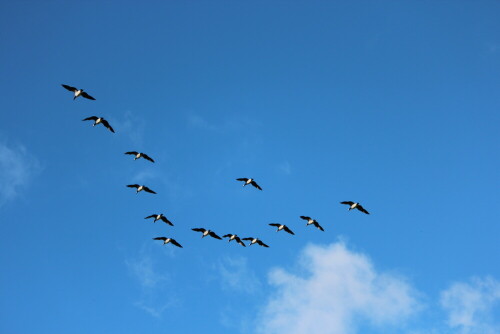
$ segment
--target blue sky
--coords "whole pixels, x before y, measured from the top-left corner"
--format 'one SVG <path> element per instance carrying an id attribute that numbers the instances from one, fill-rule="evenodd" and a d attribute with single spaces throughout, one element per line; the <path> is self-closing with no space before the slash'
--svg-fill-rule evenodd
<path id="1" fill-rule="evenodd" d="M 199 1 L 134 3 L 92 2 L 84 3 L 1 1 L 0 6 L 0 110 L 0 258 L 1 272 L 0 333 L 127 333 L 148 332 L 329 333 L 490 334 L 500 332 L 499 200 L 500 4 L 495 1 L 363 1 L 339 2 Z M 271 248 L 245 247 L 199 236 L 192 227 L 207 227 L 222 235 L 228 233 L 262 238 Z M 59 85 L 64 83 L 84 89 L 98 100 L 76 99 Z M 115 134 L 81 119 L 94 115 L 105 117 L 115 129 Z M 349 212 L 339 201 L 359 201 L 372 213 Z M 154 164 L 122 154 L 131 150 L 146 152 L 158 162 Z M 159 193 L 153 196 L 124 187 L 131 183 L 146 184 Z M 151 213 L 164 213 L 176 226 L 144 220 Z M 254 177 L 262 187 L 262 192 L 234 181 L 240 177 Z M 286 223 L 297 235 L 276 234 L 270 222 Z M 180 249 L 150 239 L 159 236 L 173 237 L 185 247 Z M 326 230 L 322 233 L 298 218 L 303 214 L 317 219 Z"/>

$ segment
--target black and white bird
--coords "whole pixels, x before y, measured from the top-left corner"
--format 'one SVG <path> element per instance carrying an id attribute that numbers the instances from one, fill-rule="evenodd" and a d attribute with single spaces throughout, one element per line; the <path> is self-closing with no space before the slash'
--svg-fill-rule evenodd
<path id="1" fill-rule="evenodd" d="M 317 228 L 322 231 L 324 231 L 323 227 L 315 220 L 310 217 L 306 216 L 300 216 L 300 218 L 308 221 L 306 225 L 313 225 Z"/>
<path id="2" fill-rule="evenodd" d="M 167 224 L 171 226 L 174 226 L 172 222 L 171 222 L 162 214 L 153 214 L 151 215 L 146 217 L 143 219 L 147 219 L 154 218 L 154 223 L 159 220 L 161 220 Z"/>
<path id="3" fill-rule="evenodd" d="M 246 238 L 242 238 L 242 240 L 247 240 L 251 241 L 249 245 L 250 247 L 253 244 L 257 243 L 259 245 L 268 248 L 269 246 L 267 245 L 259 239 L 257 238 L 252 237 L 248 237 Z"/>
<path id="4" fill-rule="evenodd" d="M 250 178 L 238 178 L 237 181 L 244 181 L 243 187 L 249 184 L 253 185 L 256 188 L 260 190 L 262 190 L 262 188 L 256 183 L 254 179 Z"/>
<path id="5" fill-rule="evenodd" d="M 277 232 L 283 230 L 290 234 L 294 235 L 294 232 L 289 229 L 286 225 L 277 223 L 271 223 L 268 225 L 277 227 Z"/>
<path id="6" fill-rule="evenodd" d="M 133 155 L 135 156 L 134 160 L 136 160 L 142 157 L 143 158 L 154 163 L 155 161 L 146 154 L 141 152 L 131 151 L 129 152 L 125 152 L 125 154 L 129 155 Z"/>
<path id="7" fill-rule="evenodd" d="M 236 242 L 244 247 L 246 247 L 246 246 L 237 235 L 233 234 L 227 234 L 222 237 L 224 238 L 229 238 L 228 241 L 229 242 L 233 240 L 237 241 Z"/>
<path id="8" fill-rule="evenodd" d="M 176 246 L 182 248 L 183 248 L 175 239 L 163 237 L 155 237 L 157 238 L 153 238 L 153 240 L 163 240 L 163 244 L 171 243 Z"/>
<path id="9" fill-rule="evenodd" d="M 349 211 L 355 209 L 357 209 L 362 212 L 366 214 L 368 214 L 370 213 L 359 204 L 360 203 L 349 201 L 342 201 L 344 202 L 340 202 L 340 204 L 344 204 L 349 205 Z"/>
<path id="10" fill-rule="evenodd" d="M 62 84 L 63 87 L 68 90 L 74 92 L 74 101 L 77 97 L 81 96 L 87 99 L 93 100 L 97 100 L 85 92 L 84 91 L 83 89 L 78 89 L 74 87 L 68 85 Z"/>
<path id="11" fill-rule="evenodd" d="M 134 188 L 136 188 L 136 194 L 143 190 L 150 193 L 155 194 L 157 193 L 155 192 L 149 188 L 144 185 L 134 184 L 130 184 L 132 185 L 127 185 L 127 187 Z"/>
<path id="12" fill-rule="evenodd" d="M 108 121 L 101 117 L 93 116 L 81 120 L 84 121 L 93 120 L 94 122 L 93 126 L 100 124 L 100 123 L 114 133 L 115 132 L 108 122 Z"/>
<path id="13" fill-rule="evenodd" d="M 207 230 L 203 228 L 192 228 L 193 231 L 202 232 L 202 238 L 203 238 L 208 235 L 212 237 L 217 239 L 222 240 L 222 238 L 217 235 L 217 234 L 210 230 Z"/>

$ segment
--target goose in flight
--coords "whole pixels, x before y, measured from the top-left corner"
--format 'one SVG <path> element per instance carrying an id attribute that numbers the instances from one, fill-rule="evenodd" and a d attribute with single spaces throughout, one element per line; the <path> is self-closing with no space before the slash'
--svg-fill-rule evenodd
<path id="1" fill-rule="evenodd" d="M 73 100 L 74 100 L 78 97 L 81 96 L 87 99 L 93 100 L 97 100 L 85 92 L 84 91 L 83 89 L 78 89 L 74 87 L 68 85 L 62 84 L 63 87 L 68 90 L 74 92 L 74 96 Z"/>
<path id="2" fill-rule="evenodd" d="M 171 243 L 176 246 L 180 248 L 183 248 L 175 239 L 163 237 L 155 237 L 157 238 L 153 238 L 153 240 L 163 240 L 163 244 Z"/>
<path id="3" fill-rule="evenodd" d="M 249 184 L 253 185 L 256 188 L 260 190 L 262 190 L 262 188 L 256 183 L 254 179 L 250 178 L 238 178 L 237 181 L 244 181 L 243 187 Z"/>
<path id="4" fill-rule="evenodd" d="M 112 132 L 114 133 L 115 132 L 108 122 L 108 121 L 101 117 L 93 116 L 81 120 L 84 121 L 93 120 L 94 122 L 93 126 L 97 125 L 101 123 Z"/>
<path id="5" fill-rule="evenodd" d="M 136 194 L 143 190 L 150 193 L 155 194 L 157 193 L 155 192 L 149 188 L 144 185 L 132 184 L 131 185 L 127 185 L 127 187 L 134 188 L 136 188 Z"/>
<path id="6" fill-rule="evenodd" d="M 294 235 L 294 232 L 289 229 L 286 225 L 282 224 L 275 223 L 271 223 L 268 225 L 277 227 L 277 232 L 283 230 L 290 234 Z"/>
<path id="7" fill-rule="evenodd" d="M 258 245 L 268 248 L 269 246 L 262 242 L 260 239 L 252 237 L 248 237 L 246 238 L 242 238 L 242 240 L 249 240 L 251 241 L 249 245 L 250 247 L 253 244 L 257 243 Z"/>
<path id="8" fill-rule="evenodd" d="M 134 160 L 136 160 L 142 157 L 143 158 L 154 163 L 155 161 L 146 154 L 141 152 L 131 151 L 129 152 L 125 152 L 125 154 L 129 155 L 133 155 L 135 156 Z"/>
<path id="9" fill-rule="evenodd" d="M 359 204 L 360 203 L 349 201 L 342 201 L 344 202 L 340 202 L 340 204 L 344 204 L 349 205 L 349 211 L 353 209 L 357 209 L 362 212 L 366 214 L 368 214 L 370 213 Z"/>
<path id="10" fill-rule="evenodd" d="M 221 240 L 223 239 L 217 235 L 217 234 L 210 230 L 207 230 L 203 228 L 192 228 L 193 231 L 202 232 L 202 238 L 206 237 L 205 236 L 209 235 L 214 238 Z"/>
<path id="11" fill-rule="evenodd" d="M 174 226 L 172 222 L 171 222 L 162 214 L 153 214 L 144 218 L 145 219 L 154 218 L 154 223 L 159 220 L 161 220 L 167 224 L 171 226 Z"/>
<path id="12" fill-rule="evenodd" d="M 308 221 L 306 225 L 313 225 L 317 228 L 322 231 L 324 231 L 323 227 L 315 220 L 307 216 L 300 216 L 300 218 Z"/>
<path id="13" fill-rule="evenodd" d="M 246 246 L 237 235 L 233 234 L 227 234 L 222 237 L 224 238 L 229 238 L 228 241 L 229 242 L 233 240 L 237 241 L 236 242 L 244 247 L 246 247 Z"/>

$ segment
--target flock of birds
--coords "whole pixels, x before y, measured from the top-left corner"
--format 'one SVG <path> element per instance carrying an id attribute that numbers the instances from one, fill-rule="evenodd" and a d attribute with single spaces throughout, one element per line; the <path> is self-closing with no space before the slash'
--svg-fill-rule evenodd
<path id="1" fill-rule="evenodd" d="M 202 233 L 202 238 L 209 236 L 216 239 L 228 238 L 228 242 L 234 241 L 244 247 L 248 246 L 242 240 L 249 241 L 248 245 L 258 244 L 263 247 L 270 247 L 258 238 L 252 237 L 241 238 L 235 234 L 225 234 L 222 238 L 214 232 L 208 229 L 202 228 L 192 228 L 193 231 Z M 73 101 L 80 96 L 90 100 L 97 100 L 83 90 L 62 83 L 62 87 L 74 93 Z M 113 133 L 115 132 L 109 122 L 102 117 L 92 116 L 84 119 L 81 121 L 94 121 L 93 126 L 101 124 L 106 128 Z M 160 220 L 170 226 L 175 225 L 162 214 L 151 214 L 143 219 L 154 219 L 153 222 L 155 223 Z M 339 204 L 344 204 L 349 206 L 348 210 L 356 209 L 366 214 L 370 213 L 359 203 L 351 201 L 344 201 Z M 142 158 L 153 163 L 155 162 L 152 158 L 143 152 L 131 151 L 125 153 L 125 154 L 134 156 L 134 160 Z M 169 243 L 180 248 L 184 247 L 172 237 L 154 237 L 153 240 L 161 240 L 164 245 Z M 251 185 L 257 189 L 262 191 L 262 189 L 253 178 L 239 178 L 235 180 L 244 182 L 243 187 Z M 154 194 L 157 193 L 145 185 L 131 184 L 125 187 L 136 188 L 136 194 L 142 191 Z M 276 223 L 267 224 L 276 227 L 276 232 L 284 231 L 292 235 L 296 235 L 287 225 Z M 325 230 L 316 220 L 306 216 L 300 216 L 300 218 L 307 221 L 306 226 L 312 225 L 321 231 Z"/>

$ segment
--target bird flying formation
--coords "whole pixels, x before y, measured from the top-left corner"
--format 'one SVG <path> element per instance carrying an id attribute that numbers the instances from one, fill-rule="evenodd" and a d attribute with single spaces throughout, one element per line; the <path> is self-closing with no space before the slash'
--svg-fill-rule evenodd
<path id="1" fill-rule="evenodd" d="M 288 233 L 294 235 L 296 234 L 286 226 L 287 225 L 275 223 L 271 223 L 268 225 L 277 227 L 277 232 L 283 230 Z"/>
<path id="2" fill-rule="evenodd" d="M 261 246 L 264 247 L 268 248 L 269 246 L 267 245 L 259 239 L 257 238 L 252 237 L 249 237 L 241 239 L 244 240 L 249 240 L 250 242 L 249 246 L 250 246 L 256 243 Z"/>
<path id="3" fill-rule="evenodd" d="M 244 247 L 246 247 L 246 246 L 237 235 L 233 234 L 227 234 L 222 237 L 224 238 L 229 238 L 228 241 L 229 242 L 233 240 L 237 241 L 236 242 Z"/>
<path id="4" fill-rule="evenodd" d="M 74 96 L 73 100 L 74 100 L 80 96 L 84 97 L 84 98 L 92 100 L 96 100 L 96 99 L 85 92 L 84 91 L 83 89 L 78 89 L 74 87 L 68 85 L 62 84 L 62 88 L 63 87 L 68 90 L 74 92 Z"/>
<path id="5" fill-rule="evenodd" d="M 198 232 L 202 232 L 202 238 L 203 238 L 208 235 L 216 239 L 222 240 L 223 239 L 214 232 L 210 230 L 207 230 L 203 228 L 192 228 L 192 230 Z"/>
<path id="6" fill-rule="evenodd" d="M 160 220 L 171 226 L 174 226 L 172 222 L 171 222 L 162 214 L 153 214 L 151 215 L 146 217 L 143 219 L 147 219 L 154 218 L 153 224 L 154 223 L 159 220 Z"/>
<path id="7" fill-rule="evenodd" d="M 112 132 L 114 133 L 115 132 L 113 128 L 110 125 L 108 121 L 101 117 L 93 116 L 89 117 L 88 117 L 82 120 L 83 121 L 93 120 L 94 122 L 93 126 L 95 126 L 99 124 L 101 124 Z"/>
<path id="8" fill-rule="evenodd" d="M 306 225 L 313 225 L 317 228 L 322 231 L 324 231 L 323 227 L 315 220 L 309 217 L 305 216 L 300 216 L 300 218 L 308 221 Z"/>
<path id="9" fill-rule="evenodd" d="M 125 154 L 130 155 L 135 155 L 134 160 L 136 160 L 142 157 L 143 158 L 153 163 L 156 162 L 146 154 L 141 152 L 131 151 L 129 152 L 125 152 Z"/>
<path id="10" fill-rule="evenodd" d="M 350 201 L 344 201 L 339 203 L 349 205 L 349 211 L 354 209 L 358 209 L 360 211 L 366 214 L 368 214 L 370 213 L 366 210 L 358 203 Z"/>
<path id="11" fill-rule="evenodd" d="M 258 238 L 251 237 L 241 238 L 235 234 L 225 234 L 223 238 L 228 238 L 228 242 L 234 241 L 245 248 L 248 245 L 243 241 L 249 241 L 248 246 L 256 244 L 268 249 L 270 247 Z M 73 100 L 81 96 L 86 99 L 93 100 L 97 100 L 83 90 L 67 85 L 61 84 L 67 90 L 73 92 Z M 93 121 L 93 126 L 101 124 L 106 128 L 113 133 L 115 132 L 107 120 L 102 117 L 94 116 L 90 116 L 81 121 Z M 351 201 L 343 201 L 339 204 L 349 205 L 348 211 L 356 209 L 366 214 L 370 214 L 360 203 Z M 142 152 L 136 151 L 128 151 L 123 154 L 134 156 L 134 160 L 142 158 L 152 163 L 156 163 L 150 156 Z M 168 225 L 173 226 L 175 225 L 162 214 L 153 213 L 143 219 L 153 219 L 153 223 L 160 220 Z M 191 230 L 202 233 L 201 238 L 209 236 L 215 239 L 221 240 L 223 239 L 214 232 L 203 228 L 192 228 Z M 257 189 L 262 191 L 262 189 L 253 178 L 238 178 L 235 180 L 243 182 L 243 187 L 251 185 Z M 284 231 L 292 235 L 296 235 L 287 225 L 278 223 L 270 223 L 267 225 L 276 227 L 276 232 Z M 136 194 L 142 191 L 154 194 L 158 194 L 145 185 L 134 184 L 130 184 L 125 187 L 136 188 Z M 323 227 L 314 219 L 308 216 L 300 216 L 300 218 L 307 221 L 306 226 L 312 225 L 321 231 L 325 231 Z M 152 240 L 159 240 L 163 241 L 163 245 L 170 243 L 179 248 L 184 248 L 175 239 L 168 237 L 156 237 Z"/>
<path id="12" fill-rule="evenodd" d="M 163 244 L 171 243 L 176 246 L 180 248 L 183 248 L 175 239 L 163 237 L 155 237 L 157 238 L 153 238 L 153 240 L 163 240 L 164 242 Z"/>
<path id="13" fill-rule="evenodd" d="M 237 181 L 244 181 L 243 187 L 244 186 L 248 186 L 246 185 L 250 184 L 256 188 L 260 190 L 262 190 L 262 188 L 256 183 L 254 179 L 250 178 L 238 178 Z"/>
<path id="14" fill-rule="evenodd" d="M 134 184 L 130 184 L 132 185 L 127 185 L 127 187 L 132 188 L 136 188 L 136 193 L 138 193 L 142 191 L 149 192 L 147 193 L 157 194 L 157 193 L 146 186 L 144 185 Z"/>

